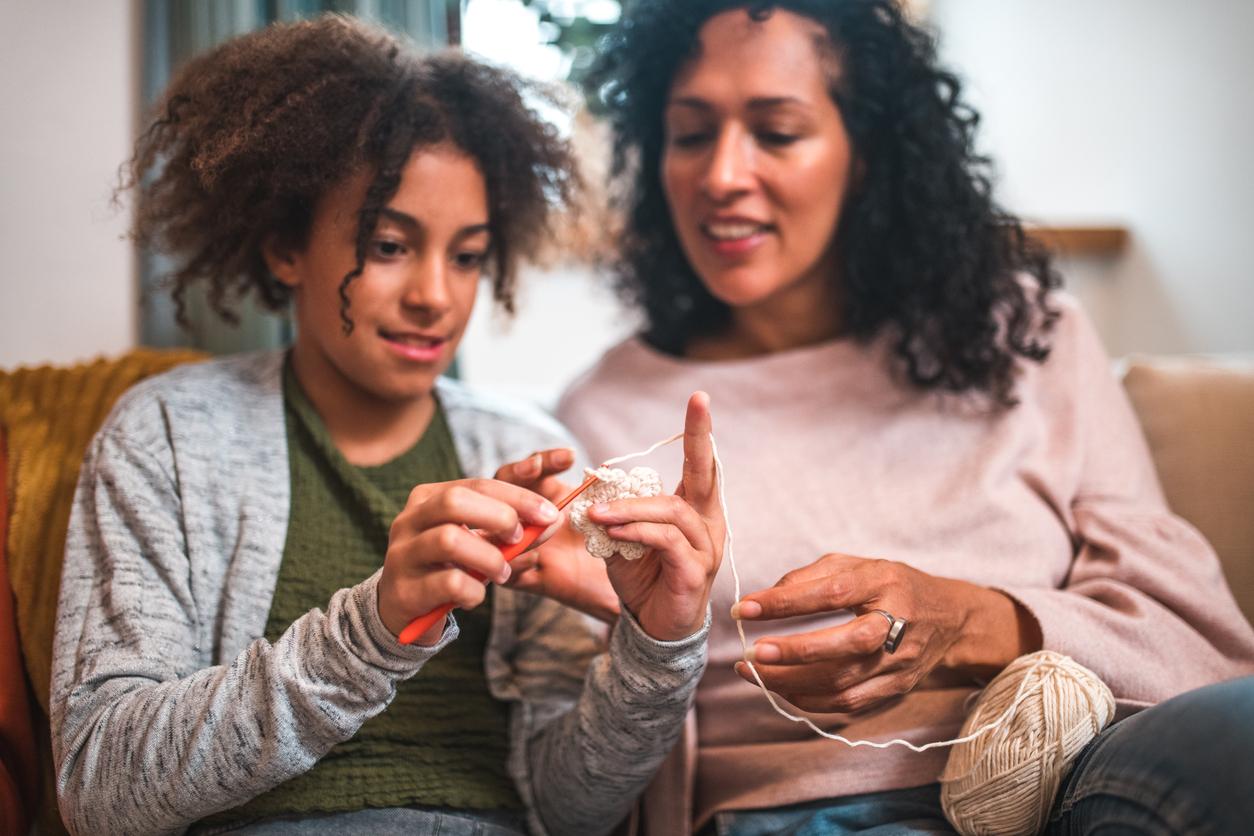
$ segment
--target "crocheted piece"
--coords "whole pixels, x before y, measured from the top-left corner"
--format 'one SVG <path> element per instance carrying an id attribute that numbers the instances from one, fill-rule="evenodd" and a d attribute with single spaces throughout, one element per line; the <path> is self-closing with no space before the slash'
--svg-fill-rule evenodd
<path id="1" fill-rule="evenodd" d="M 586 513 L 589 506 L 624 498 L 657 496 L 661 491 L 661 480 L 659 474 L 652 468 L 640 466 L 632 469 L 629 473 L 617 468 L 603 467 L 596 469 L 585 469 L 586 476 L 596 476 L 599 481 L 585 490 L 570 506 L 570 521 L 572 526 L 585 537 L 586 548 L 590 554 L 604 560 L 617 553 L 627 560 L 642 558 L 648 549 L 644 544 L 615 540 L 608 535 L 604 526 L 599 525 L 588 518 Z"/>

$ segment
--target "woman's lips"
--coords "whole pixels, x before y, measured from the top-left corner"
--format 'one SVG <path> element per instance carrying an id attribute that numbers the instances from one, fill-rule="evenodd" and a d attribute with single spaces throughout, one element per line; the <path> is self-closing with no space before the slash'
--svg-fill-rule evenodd
<path id="1" fill-rule="evenodd" d="M 769 226 L 757 222 L 737 219 L 724 221 L 707 221 L 700 225 L 701 232 L 712 250 L 717 254 L 730 257 L 742 256 L 751 252 L 764 242 L 770 230 Z"/>
<path id="2" fill-rule="evenodd" d="M 395 354 L 403 359 L 415 362 L 428 363 L 436 361 L 442 356 L 447 339 L 442 337 L 430 337 L 421 335 L 392 333 L 380 330 L 380 335 L 389 349 Z"/>

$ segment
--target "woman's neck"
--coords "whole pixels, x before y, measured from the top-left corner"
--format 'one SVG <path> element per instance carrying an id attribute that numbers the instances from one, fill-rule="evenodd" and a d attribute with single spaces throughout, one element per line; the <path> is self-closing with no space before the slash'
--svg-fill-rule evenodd
<path id="1" fill-rule="evenodd" d="M 727 325 L 719 333 L 693 337 L 685 347 L 684 356 L 698 360 L 735 360 L 767 355 L 822 343 L 839 337 L 843 331 L 839 304 L 830 292 L 818 293 L 784 293 L 752 306 L 733 308 Z"/>
<path id="2" fill-rule="evenodd" d="M 385 464 L 411 448 L 422 436 L 435 413 L 436 403 L 431 391 L 414 399 L 392 400 L 381 398 L 359 387 L 336 369 L 326 363 L 311 362 L 302 351 L 295 349 L 292 353 L 293 372 L 301 388 L 325 426 L 335 446 L 350 464 L 363 467 Z"/>

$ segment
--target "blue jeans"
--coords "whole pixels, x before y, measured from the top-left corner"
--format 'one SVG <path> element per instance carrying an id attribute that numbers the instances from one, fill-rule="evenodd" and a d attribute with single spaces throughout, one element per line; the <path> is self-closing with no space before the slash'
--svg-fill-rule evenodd
<path id="1" fill-rule="evenodd" d="M 1143 711 L 1106 729 L 1081 752 L 1057 795 L 1046 832 L 1052 836 L 1084 834 L 1254 834 L 1254 676 L 1193 690 Z M 768 810 L 723 812 L 702 831 L 719 836 L 817 836 L 829 834 L 860 834 L 879 836 L 954 832 L 942 813 L 937 784 L 924 787 L 823 800 Z"/>

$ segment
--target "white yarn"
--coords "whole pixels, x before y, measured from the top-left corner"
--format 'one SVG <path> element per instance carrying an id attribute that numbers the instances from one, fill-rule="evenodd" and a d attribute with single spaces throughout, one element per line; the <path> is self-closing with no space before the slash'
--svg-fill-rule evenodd
<path id="1" fill-rule="evenodd" d="M 943 775 L 942 801 L 947 817 L 962 835 L 1033 833 L 1041 828 L 1062 778 L 1079 751 L 1112 720 L 1115 706 L 1110 689 L 1093 673 L 1066 656 L 1049 651 L 1030 653 L 1012 662 L 981 692 L 958 737 L 919 745 L 900 738 L 886 741 L 854 740 L 823 730 L 806 717 L 791 714 L 780 706 L 749 658 L 748 640 L 741 619 L 736 619 L 744 660 L 767 701 L 780 716 L 805 725 L 820 736 L 854 747 L 886 748 L 898 745 L 919 753 L 935 748 L 954 746 Z M 726 525 L 724 550 L 733 574 L 735 601 L 742 600 L 741 583 L 734 557 L 732 530 L 726 502 L 724 471 L 714 438 L 710 434 L 719 498 Z M 642 451 L 608 460 L 606 466 L 642 456 L 683 437 L 681 432 Z"/>
<path id="2" fill-rule="evenodd" d="M 1062 778 L 1083 748 L 1114 718 L 1115 702 L 1112 692 L 1095 674 L 1065 655 L 1041 650 L 1013 661 L 984 689 L 964 724 L 963 733 L 979 725 L 989 716 L 1005 716 L 1007 704 L 1018 708 L 1007 721 L 982 740 L 954 746 L 941 779 L 941 803 L 948 819 L 963 836 L 1037 833 L 1043 828 Z"/>
<path id="3" fill-rule="evenodd" d="M 587 550 L 592 556 L 605 560 L 617 553 L 627 560 L 635 560 L 644 556 L 648 549 L 645 544 L 612 539 L 604 526 L 598 524 L 587 517 L 587 509 L 594 504 L 628 498 L 657 496 L 662 490 L 660 475 L 650 467 L 635 467 L 628 473 L 620 469 L 603 466 L 598 469 L 585 469 L 586 476 L 598 478 L 598 482 L 586 489 L 570 506 L 570 519 L 572 526 L 584 536 Z"/>

